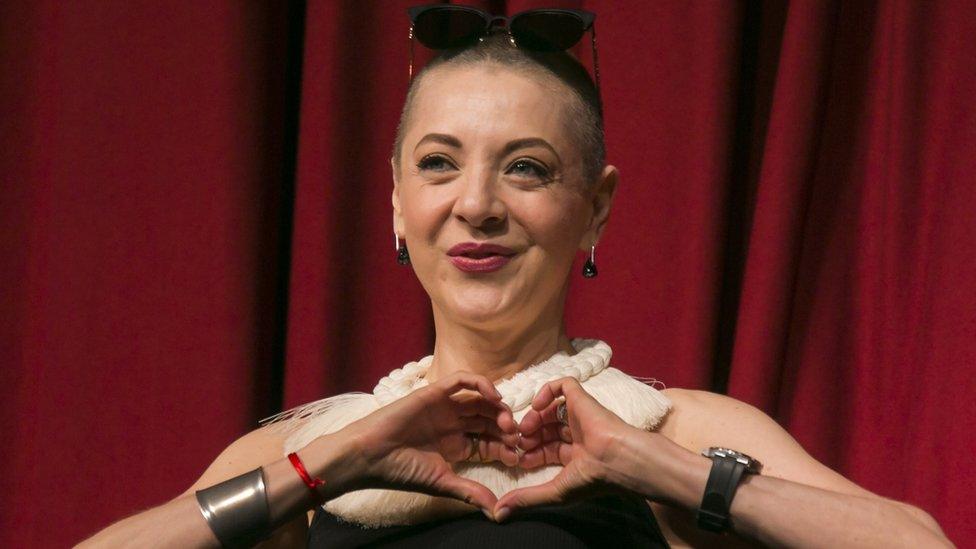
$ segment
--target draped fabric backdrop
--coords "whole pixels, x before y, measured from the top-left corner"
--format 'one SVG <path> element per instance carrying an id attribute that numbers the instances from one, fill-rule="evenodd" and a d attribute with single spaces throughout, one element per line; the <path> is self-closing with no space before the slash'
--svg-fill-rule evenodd
<path id="1" fill-rule="evenodd" d="M 53 547 L 74 543 L 114 520 L 170 499 L 192 483 L 219 451 L 270 413 L 341 391 L 370 389 L 380 375 L 433 349 L 429 302 L 411 271 L 394 263 L 389 152 L 407 81 L 407 2 L 64 2 L 4 2 L 0 10 L 0 257 L 0 415 L 3 473 L 0 477 L 0 547 Z M 604 338 L 613 348 L 616 367 L 672 386 L 718 390 L 757 406 L 781 422 L 813 455 L 870 490 L 927 508 L 960 546 L 973 546 L 976 426 L 972 409 L 976 355 L 976 12 L 968 1 L 614 2 L 546 2 L 596 11 L 609 159 L 623 174 L 610 224 L 597 252 L 600 277 L 586 281 L 574 273 L 568 316 L 571 335 Z M 502 14 L 542 4 L 515 1 L 480 4 Z M 578 54 L 590 66 L 589 48 Z"/>

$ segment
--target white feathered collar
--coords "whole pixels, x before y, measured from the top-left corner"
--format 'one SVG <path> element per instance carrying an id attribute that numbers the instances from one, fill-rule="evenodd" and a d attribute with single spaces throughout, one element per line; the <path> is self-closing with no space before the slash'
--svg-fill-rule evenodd
<path id="1" fill-rule="evenodd" d="M 527 412 L 532 399 L 544 383 L 566 376 L 577 378 L 590 395 L 629 424 L 647 431 L 656 428 L 671 407 L 670 400 L 653 387 L 609 366 L 611 350 L 607 343 L 592 339 L 572 339 L 577 354 L 570 356 L 561 351 L 545 361 L 527 368 L 496 385 L 517 421 Z M 393 371 L 379 382 L 372 393 L 346 393 L 310 403 L 270 418 L 289 434 L 284 445 L 284 455 L 301 449 L 317 437 L 335 432 L 385 405 L 427 384 L 424 376 L 433 359 L 432 355 Z M 473 507 L 457 500 L 404 491 L 369 489 L 349 493 L 326 503 L 323 508 L 342 519 L 372 527 L 400 524 L 413 524 L 470 513 Z M 562 466 L 547 466 L 531 470 L 513 469 L 501 464 L 457 463 L 454 468 L 460 476 L 480 482 L 499 496 L 516 488 L 540 484 L 553 478 Z"/>

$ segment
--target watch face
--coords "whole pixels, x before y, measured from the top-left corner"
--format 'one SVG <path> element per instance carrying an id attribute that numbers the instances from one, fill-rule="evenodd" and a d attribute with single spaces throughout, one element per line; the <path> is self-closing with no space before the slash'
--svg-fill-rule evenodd
<path id="1" fill-rule="evenodd" d="M 712 447 L 703 451 L 702 455 L 711 458 L 715 457 L 726 458 L 732 458 L 746 466 L 746 471 L 755 474 L 761 470 L 762 466 L 761 462 L 744 453 L 731 449 L 719 447 Z"/>

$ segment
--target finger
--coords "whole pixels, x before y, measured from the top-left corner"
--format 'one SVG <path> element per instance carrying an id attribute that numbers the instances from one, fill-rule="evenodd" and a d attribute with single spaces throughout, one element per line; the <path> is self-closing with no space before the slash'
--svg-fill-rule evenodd
<path id="1" fill-rule="evenodd" d="M 520 457 L 518 452 L 515 447 L 500 441 L 489 441 L 489 454 L 494 461 L 498 461 L 509 467 L 514 467 L 519 464 Z"/>
<path id="2" fill-rule="evenodd" d="M 554 465 L 554 463 L 548 463 L 546 460 L 546 455 L 542 448 L 538 448 L 534 450 L 524 452 L 520 457 L 518 464 L 521 469 L 529 470 L 549 465 Z"/>
<path id="3" fill-rule="evenodd" d="M 468 399 L 457 403 L 456 407 L 458 415 L 463 417 L 470 416 L 480 416 L 494 420 L 502 431 L 515 434 L 519 430 L 509 407 L 500 401 L 490 401 L 479 396 L 473 399 Z"/>
<path id="4" fill-rule="evenodd" d="M 546 408 L 555 400 L 557 396 L 555 392 L 554 382 L 549 382 L 542 386 L 535 396 L 533 398 L 531 402 L 531 407 L 533 410 L 540 411 Z"/>
<path id="5" fill-rule="evenodd" d="M 499 462 L 511 467 L 517 465 L 519 461 L 519 457 L 513 446 L 508 445 L 502 441 L 496 438 L 489 438 L 485 437 L 478 440 L 479 445 L 467 461 L 484 463 Z"/>
<path id="6" fill-rule="evenodd" d="M 484 435 L 490 440 L 497 440 L 503 445 L 515 450 L 514 449 L 519 446 L 520 440 L 519 434 L 506 433 L 499 430 L 496 425 L 490 425 L 488 429 Z"/>
<path id="7" fill-rule="evenodd" d="M 442 493 L 483 509 L 488 515 L 492 512 L 497 501 L 496 496 L 486 487 L 474 481 L 457 476 L 456 474 L 450 473 L 441 478 L 438 484 Z"/>
<path id="8" fill-rule="evenodd" d="M 510 408 L 502 402 L 489 400 L 479 396 L 474 398 L 466 399 L 457 403 L 456 406 L 459 416 L 480 416 L 494 420 L 501 431 L 514 435 L 519 431 Z"/>
<path id="9" fill-rule="evenodd" d="M 543 444 L 555 441 L 558 441 L 570 444 L 574 442 L 571 429 L 567 426 L 560 423 L 551 423 L 542 427 L 532 434 L 522 436 L 519 442 L 519 447 L 525 451 L 530 451 Z"/>
<path id="10" fill-rule="evenodd" d="M 547 425 L 564 424 L 559 419 L 557 410 L 564 401 L 563 399 L 558 399 L 549 403 L 545 408 L 538 410 L 533 409 L 528 411 L 523 417 L 518 429 L 523 435 L 530 434 Z"/>
<path id="11" fill-rule="evenodd" d="M 496 417 L 496 423 L 502 431 L 511 435 L 516 436 L 519 430 L 518 425 L 515 421 L 512 412 L 508 406 L 503 405 L 504 407 L 498 413 Z"/>
<path id="12" fill-rule="evenodd" d="M 558 417 L 557 412 L 559 406 L 565 402 L 565 399 L 559 398 L 551 402 L 543 409 L 537 411 L 538 414 L 543 425 L 557 423 L 562 424 Z"/>
<path id="13" fill-rule="evenodd" d="M 590 396 L 584 390 L 577 379 L 570 377 L 565 377 L 547 383 L 542 387 L 533 399 L 532 404 L 532 408 L 536 410 L 542 410 L 549 406 L 554 400 L 560 397 L 564 397 L 570 400 L 580 396 Z"/>
<path id="14" fill-rule="evenodd" d="M 559 486 L 566 481 L 562 472 L 552 480 L 539 485 L 513 490 L 502 496 L 497 502 L 493 511 L 493 515 L 496 521 L 502 522 L 508 518 L 513 511 L 539 505 L 550 504 L 558 504 L 564 502 L 564 490 Z"/>
<path id="15" fill-rule="evenodd" d="M 500 402 L 488 400 L 480 396 L 459 402 L 455 406 L 459 416 L 482 416 L 486 418 L 494 419 L 498 417 L 499 413 L 503 408 L 499 407 Z"/>
<path id="16" fill-rule="evenodd" d="M 492 423 L 487 419 L 480 416 L 474 416 L 472 417 L 463 417 L 459 418 L 461 431 L 468 433 L 482 434 L 488 432 L 492 425 Z"/>
<path id="17" fill-rule="evenodd" d="M 460 430 L 465 433 L 477 434 L 480 438 L 496 440 L 513 449 L 518 446 L 520 440 L 518 435 L 501 431 L 499 427 L 489 420 L 478 416 L 471 418 L 461 418 L 461 426 Z"/>
<path id="18" fill-rule="evenodd" d="M 433 384 L 448 394 L 453 394 L 462 389 L 466 389 L 476 391 L 485 397 L 491 400 L 501 400 L 501 395 L 497 390 L 492 382 L 485 377 L 467 372 L 457 372 Z"/>
<path id="19" fill-rule="evenodd" d="M 542 426 L 543 422 L 541 414 L 537 410 L 531 409 L 525 413 L 517 428 L 523 437 L 533 434 Z"/>
<path id="20" fill-rule="evenodd" d="M 572 459 L 572 445 L 559 441 L 553 441 L 542 444 L 532 450 L 528 450 L 520 457 L 519 466 L 528 469 L 547 465 L 568 465 Z"/>
<path id="21" fill-rule="evenodd" d="M 562 400 L 552 401 L 544 410 L 529 410 L 523 417 L 519 425 L 519 432 L 522 437 L 522 448 L 527 450 L 542 442 L 557 439 L 572 443 L 571 431 L 568 426 L 559 420 L 556 411 Z"/>

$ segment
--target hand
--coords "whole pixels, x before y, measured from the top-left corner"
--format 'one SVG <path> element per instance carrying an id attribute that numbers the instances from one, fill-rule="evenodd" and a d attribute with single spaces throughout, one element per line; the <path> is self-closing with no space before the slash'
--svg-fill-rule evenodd
<path id="1" fill-rule="evenodd" d="M 544 484 L 514 490 L 502 496 L 496 505 L 493 515 L 498 522 L 506 519 L 512 510 L 545 504 L 556 504 L 606 493 L 624 491 L 626 488 L 612 481 L 621 451 L 622 443 L 649 434 L 629 425 L 603 406 L 585 391 L 576 379 L 567 377 L 550 382 L 543 386 L 532 401 L 530 411 L 525 414 L 519 426 L 523 455 L 519 463 L 521 467 L 529 469 L 547 465 L 563 465 L 563 469 L 555 478 Z M 568 426 L 557 419 L 557 406 L 566 401 Z"/>
<path id="2" fill-rule="evenodd" d="M 451 464 L 463 461 L 499 461 L 512 467 L 519 461 L 515 449 L 518 441 L 517 428 L 511 413 L 492 383 L 486 377 L 461 372 L 417 390 L 350 425 L 338 433 L 352 437 L 360 454 L 356 471 L 356 488 L 383 488 L 418 491 L 434 495 L 453 497 L 477 506 L 489 513 L 497 499 L 490 490 L 481 484 L 460 477 L 454 473 Z"/>

